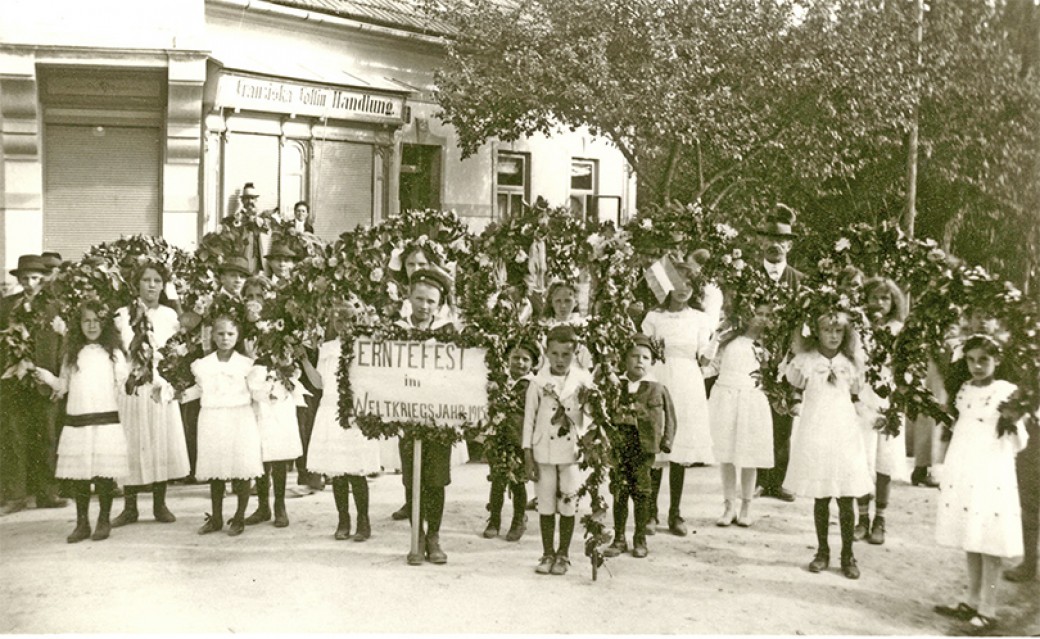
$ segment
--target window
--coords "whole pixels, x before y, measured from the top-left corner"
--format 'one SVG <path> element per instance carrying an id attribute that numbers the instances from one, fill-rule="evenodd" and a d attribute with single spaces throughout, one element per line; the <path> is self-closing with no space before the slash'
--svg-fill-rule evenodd
<path id="1" fill-rule="evenodd" d="M 300 141 L 289 140 L 282 145 L 281 166 L 280 211 L 285 219 L 291 219 L 295 202 L 307 200 L 307 171 L 306 150 Z"/>
<path id="2" fill-rule="evenodd" d="M 497 159 L 496 176 L 497 215 L 500 219 L 505 218 L 521 210 L 524 202 L 528 200 L 529 176 L 529 155 L 525 154 L 505 152 L 499 152 Z"/>
<path id="3" fill-rule="evenodd" d="M 596 160 L 573 159 L 571 165 L 570 188 L 570 197 L 569 202 L 572 213 L 580 219 L 585 219 L 589 216 L 595 216 L 595 198 L 597 187 L 597 181 L 598 173 Z"/>

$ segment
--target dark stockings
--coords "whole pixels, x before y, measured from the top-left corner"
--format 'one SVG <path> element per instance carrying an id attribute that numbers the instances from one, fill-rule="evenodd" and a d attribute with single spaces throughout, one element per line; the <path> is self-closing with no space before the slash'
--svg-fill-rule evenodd
<path id="1" fill-rule="evenodd" d="M 670 502 L 669 515 L 680 516 L 680 507 L 684 489 L 685 469 L 684 465 L 673 463 L 669 463 L 669 478 Z"/>
<path id="2" fill-rule="evenodd" d="M 488 510 L 490 514 L 490 520 L 496 524 L 501 524 L 501 511 L 503 507 L 507 483 L 504 480 L 492 480 Z M 523 519 L 527 498 L 526 484 L 521 482 L 510 485 L 510 491 L 513 502 L 513 517 L 514 521 Z"/>
<path id="3" fill-rule="evenodd" d="M 853 556 L 852 547 L 853 542 L 854 520 L 853 497 L 838 497 L 839 521 L 842 546 L 841 556 L 844 558 Z M 814 505 L 814 521 L 817 537 L 819 552 L 829 553 L 829 545 L 828 538 L 830 498 L 816 498 Z"/>
<path id="4" fill-rule="evenodd" d="M 369 490 L 367 480 L 364 476 L 348 475 L 349 485 L 353 493 L 356 511 L 359 519 L 368 519 Z M 443 497 L 443 488 L 441 493 Z"/>
<path id="5" fill-rule="evenodd" d="M 681 464 L 669 463 L 669 516 L 681 516 L 681 502 L 683 494 L 686 468 Z M 652 492 L 650 500 L 650 513 L 652 518 L 658 518 L 658 500 L 663 478 L 663 468 L 652 468 L 651 473 L 651 484 Z"/>
<path id="6" fill-rule="evenodd" d="M 249 497 L 249 480 L 239 479 L 234 479 L 232 482 L 232 488 L 237 498 L 237 505 L 234 517 L 237 521 L 244 519 L 246 509 L 248 505 Z"/>

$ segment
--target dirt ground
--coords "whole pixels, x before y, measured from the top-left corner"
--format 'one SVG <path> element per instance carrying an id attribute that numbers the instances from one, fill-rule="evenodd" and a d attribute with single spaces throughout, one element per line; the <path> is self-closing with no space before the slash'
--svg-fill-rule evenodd
<path id="1" fill-rule="evenodd" d="M 331 490 L 288 501 L 291 527 L 257 526 L 235 539 L 221 533 L 200 537 L 195 532 L 209 506 L 206 486 L 173 486 L 169 503 L 179 520 L 166 526 L 149 521 L 115 530 L 107 542 L 65 543 L 74 521 L 74 508 L 23 511 L 0 518 L 0 631 L 7 633 L 185 632 L 480 633 L 797 634 L 960 635 L 964 628 L 931 612 L 933 604 L 958 602 L 967 576 L 962 553 L 933 544 L 936 491 L 896 483 L 889 511 L 888 540 L 884 546 L 856 545 L 862 579 L 847 581 L 835 567 L 820 575 L 805 570 L 815 548 L 809 500 L 789 504 L 764 498 L 753 504 L 758 520 L 751 529 L 715 527 L 714 520 L 722 510 L 717 467 L 695 468 L 688 473 L 683 509 L 693 533 L 683 539 L 662 533 L 650 538 L 649 559 L 613 558 L 594 583 L 576 532 L 571 573 L 563 577 L 537 576 L 533 571 L 541 550 L 534 513 L 526 536 L 518 543 L 482 539 L 487 491 L 486 465 L 474 463 L 455 468 L 441 539 L 450 561 L 444 566 L 407 567 L 408 526 L 388 518 L 403 500 L 399 474 L 371 479 L 373 538 L 364 544 L 332 540 L 336 517 Z M 1040 582 L 1019 586 L 1002 581 L 999 596 L 1003 634 L 1040 634 Z M 839 548 L 836 507 L 832 517 L 832 549 Z M 142 495 L 141 512 L 150 515 L 150 500 Z"/>

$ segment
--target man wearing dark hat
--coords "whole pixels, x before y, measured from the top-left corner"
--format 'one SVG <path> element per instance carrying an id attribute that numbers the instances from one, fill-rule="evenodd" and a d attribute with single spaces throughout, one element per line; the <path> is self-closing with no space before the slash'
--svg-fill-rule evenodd
<path id="1" fill-rule="evenodd" d="M 787 263 L 787 257 L 797 236 L 793 229 L 797 213 L 783 204 L 778 204 L 776 209 L 767 218 L 764 224 L 757 231 L 757 243 L 763 259 L 760 267 L 774 283 L 793 292 L 799 287 L 804 275 Z M 781 414 L 774 411 L 772 415 L 774 436 L 774 468 L 759 470 L 757 481 L 762 495 L 779 499 L 787 502 L 794 501 L 794 495 L 782 488 L 787 469 L 790 453 L 790 441 L 793 423 L 793 415 Z"/>
<path id="2" fill-rule="evenodd" d="M 256 232 L 248 237 L 247 245 L 243 249 L 242 256 L 247 259 L 247 268 L 251 273 L 262 268 L 262 256 L 263 252 L 260 232 Z M 253 182 L 246 182 L 239 195 L 240 204 L 238 212 L 249 216 L 259 215 L 258 204 L 260 194 Z"/>
<path id="3" fill-rule="evenodd" d="M 57 497 L 57 486 L 54 474 L 59 406 L 50 400 L 50 389 L 39 387 L 29 375 L 22 378 L 13 377 L 0 381 L 0 458 L 0 498 L 5 504 L 5 512 L 13 512 L 23 509 L 30 492 L 34 497 L 38 508 L 62 507 L 67 502 Z M 17 278 L 23 290 L 0 300 L 0 331 L 16 323 L 25 324 L 32 336 L 34 350 L 31 366 L 45 368 L 56 375 L 60 372 L 63 338 L 48 325 L 42 325 L 35 320 L 41 317 L 45 320 L 56 314 L 47 309 L 35 308 L 33 302 L 50 274 L 51 268 L 43 257 L 35 255 L 23 255 L 19 259 L 17 268 L 9 272 Z M 0 374 L 18 362 L 0 362 Z"/>
<path id="4" fill-rule="evenodd" d="M 408 554 L 409 565 L 421 565 L 424 560 L 437 564 L 447 563 L 447 556 L 439 544 L 439 533 L 445 505 L 445 487 L 451 483 L 451 446 L 440 442 L 423 441 L 420 479 L 421 485 L 420 545 L 418 555 Z M 453 289 L 450 277 L 438 268 L 418 269 L 410 276 L 409 300 L 411 304 L 411 313 L 409 317 L 399 319 L 394 325 L 415 330 L 441 330 L 453 332 L 457 329 L 450 321 L 437 319 L 437 315 Z M 402 475 L 406 496 L 406 508 L 410 518 L 412 507 L 412 473 L 414 441 L 407 431 L 399 440 L 399 450 L 402 466 Z"/>
<path id="5" fill-rule="evenodd" d="M 63 261 L 61 254 L 57 252 L 49 251 L 41 254 L 41 258 L 49 269 L 49 276 L 52 277 L 56 274 Z"/>

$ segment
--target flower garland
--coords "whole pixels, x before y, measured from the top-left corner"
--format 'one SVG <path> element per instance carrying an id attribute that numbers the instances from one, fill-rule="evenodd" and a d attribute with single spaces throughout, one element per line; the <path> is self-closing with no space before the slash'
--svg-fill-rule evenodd
<path id="1" fill-rule="evenodd" d="M 591 269 L 594 286 L 590 307 L 594 310 L 587 325 L 585 342 L 596 364 L 594 372 L 595 388 L 588 391 L 585 397 L 585 409 L 590 418 L 589 426 L 579 443 L 579 467 L 588 474 L 578 493 L 579 498 L 588 496 L 592 511 L 582 516 L 586 555 L 591 561 L 593 580 L 605 561 L 604 551 L 613 537 L 607 518 L 607 505 L 601 490 L 607 479 L 608 469 L 617 463 L 613 442 L 618 436 L 611 416 L 623 412 L 621 383 L 617 375 L 636 327 L 629 310 L 635 302 L 634 291 L 643 271 L 635 265 L 633 248 L 628 232 L 619 231 L 608 225 L 593 236 Z"/>
<path id="2" fill-rule="evenodd" d="M 489 465 L 489 479 L 501 481 L 507 485 L 526 482 L 525 462 L 522 450 L 516 440 L 517 416 L 522 421 L 525 409 L 526 395 L 515 390 L 514 383 L 505 372 L 509 346 L 519 340 L 539 342 L 544 338 L 544 328 L 534 324 L 521 325 L 517 323 L 510 332 L 498 334 L 484 333 L 488 339 L 486 362 L 488 369 L 488 420 L 484 432 L 484 453 Z"/>
<path id="3" fill-rule="evenodd" d="M 472 236 L 463 220 L 453 211 L 427 210 L 408 210 L 399 215 L 385 219 L 373 227 L 359 227 L 342 235 L 332 250 L 332 257 L 337 263 L 334 279 L 344 284 L 366 305 L 387 318 L 395 315 L 406 293 L 403 289 L 403 283 L 390 268 L 393 254 L 403 255 L 412 246 L 419 246 L 444 268 L 452 270 L 451 265 L 466 261 L 471 249 Z M 455 277 L 456 299 L 462 293 L 461 278 Z"/>
<path id="4" fill-rule="evenodd" d="M 624 225 L 637 254 L 656 257 L 668 252 L 680 253 L 684 256 L 697 249 L 708 249 L 710 254 L 700 268 L 706 281 L 716 281 L 724 279 L 734 271 L 743 270 L 744 264 L 740 250 L 737 245 L 738 233 L 719 213 L 705 210 L 698 201 L 684 205 L 674 201 L 661 205 L 652 205 L 643 209 Z"/>
<path id="5" fill-rule="evenodd" d="M 589 263 L 591 256 L 590 234 L 585 224 L 574 216 L 568 207 L 524 207 L 519 213 L 489 225 L 474 243 L 473 251 L 477 265 L 472 274 L 474 288 L 462 295 L 470 300 L 463 308 L 475 317 L 481 313 L 480 306 L 487 298 L 480 293 L 495 288 L 502 290 L 508 285 L 525 287 L 525 294 L 541 293 L 553 279 L 574 282 L 582 276 L 582 266 Z"/>
<path id="6" fill-rule="evenodd" d="M 11 311 L 8 320 L 8 327 L 0 331 L 0 362 L 6 367 L 0 375 L 0 379 L 13 379 L 22 384 L 29 386 L 34 384 L 33 376 L 27 374 L 34 368 L 33 360 L 35 349 L 35 340 L 31 329 L 34 325 L 34 299 L 23 298 Z"/>
<path id="7" fill-rule="evenodd" d="M 214 295 L 199 296 L 195 310 L 201 318 L 197 325 L 189 328 L 182 326 L 182 330 L 173 335 L 159 351 L 160 359 L 157 366 L 161 376 L 174 388 L 175 392 L 180 393 L 195 385 L 195 378 L 191 368 L 192 363 L 205 355 L 207 348 L 203 341 L 204 327 L 211 326 L 218 317 L 230 317 L 239 328 L 239 348 L 247 340 L 252 340 L 258 338 L 259 332 L 253 323 L 247 321 L 246 304 L 240 299 L 221 291 Z"/>
<path id="8" fill-rule="evenodd" d="M 941 362 L 948 347 L 952 328 L 970 311 L 992 318 L 1010 329 L 1009 338 L 1001 353 L 1008 369 L 1020 375 L 1018 389 L 1000 408 L 1002 418 L 998 426 L 998 435 L 1008 432 L 1012 424 L 1022 418 L 1034 420 L 1040 405 L 1040 347 L 1036 344 L 1040 326 L 1035 307 L 1024 300 L 1020 292 L 1008 283 L 999 281 L 983 269 L 959 267 L 946 278 L 924 292 L 916 301 L 893 347 L 893 371 L 896 385 L 890 402 L 912 420 L 925 415 L 944 425 L 948 437 L 956 417 L 954 411 L 938 402 L 927 384 L 929 361 Z"/>
<path id="9" fill-rule="evenodd" d="M 100 259 L 119 267 L 124 281 L 131 290 L 134 286 L 133 275 L 137 268 L 149 262 L 162 265 L 170 275 L 178 297 L 189 296 L 192 291 L 199 289 L 206 272 L 198 267 L 198 260 L 190 253 L 172 245 L 162 238 L 142 235 L 132 235 L 91 247 L 86 258 Z M 127 354 L 129 373 L 125 386 L 126 394 L 134 394 L 139 387 L 152 382 L 154 373 L 154 357 L 157 352 L 153 330 L 145 308 L 139 304 L 130 303 L 127 307 L 129 324 L 133 335 Z"/>

